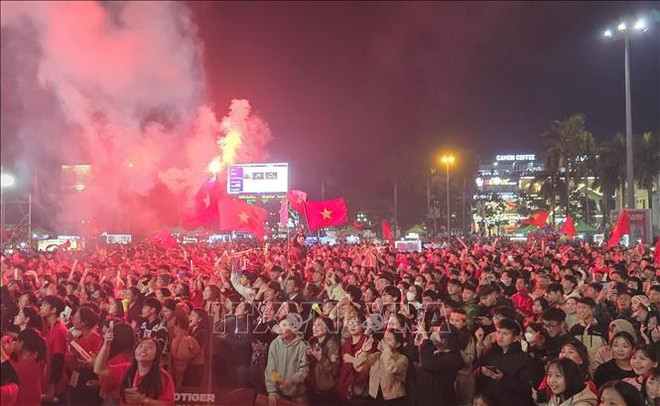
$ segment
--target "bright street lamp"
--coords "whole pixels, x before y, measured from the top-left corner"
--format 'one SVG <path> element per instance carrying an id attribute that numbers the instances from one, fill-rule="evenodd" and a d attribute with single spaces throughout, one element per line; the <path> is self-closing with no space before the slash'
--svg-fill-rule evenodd
<path id="1" fill-rule="evenodd" d="M 602 33 L 604 37 L 616 40 L 619 39 L 624 39 L 624 55 L 625 77 L 625 103 L 626 125 L 626 201 L 625 205 L 629 209 L 635 209 L 634 176 L 632 125 L 630 77 L 629 44 L 631 35 L 635 32 L 644 32 L 649 30 L 645 20 L 640 18 L 633 24 L 622 20 L 617 26 L 618 33 L 614 33 L 612 29 L 608 28 Z M 634 28 L 631 30 L 627 29 L 630 25 Z"/>
<path id="2" fill-rule="evenodd" d="M 450 203 L 449 192 L 450 194 L 449 187 L 449 166 L 455 163 L 455 157 L 452 155 L 443 155 L 440 159 L 441 163 L 445 164 L 446 168 L 447 187 L 446 188 L 446 199 L 447 221 L 447 235 L 449 239 L 451 235 L 450 232 Z"/>

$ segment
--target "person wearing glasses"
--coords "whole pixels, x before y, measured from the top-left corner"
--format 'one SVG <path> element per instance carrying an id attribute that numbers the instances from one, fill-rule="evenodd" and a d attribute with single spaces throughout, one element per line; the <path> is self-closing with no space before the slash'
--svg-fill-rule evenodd
<path id="1" fill-rule="evenodd" d="M 553 359 L 557 358 L 561 349 L 565 343 L 573 341 L 578 341 L 574 336 L 568 333 L 565 321 L 566 317 L 566 313 L 562 310 L 555 307 L 552 307 L 544 311 L 542 318 L 543 327 L 546 331 L 549 338 L 548 344 L 549 358 Z"/>

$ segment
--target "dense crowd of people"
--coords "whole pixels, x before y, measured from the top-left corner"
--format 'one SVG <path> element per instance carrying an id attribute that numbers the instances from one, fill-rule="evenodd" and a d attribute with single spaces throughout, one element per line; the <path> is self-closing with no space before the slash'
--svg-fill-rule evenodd
<path id="1" fill-rule="evenodd" d="M 247 242 L 215 245 L 187 244 L 168 249 L 150 243 L 87 247 L 79 251 L 17 252 L 1 256 L 2 356 L 1 393 L 3 406 L 88 405 L 173 406 L 175 392 L 182 388 L 243 387 L 265 395 L 272 406 L 281 400 L 310 405 L 455 405 L 644 406 L 660 404 L 660 282 L 660 265 L 654 264 L 648 247 L 614 248 L 553 239 L 516 243 L 503 239 L 453 239 L 417 252 L 400 252 L 366 243 L 306 246 L 301 235 L 291 240 L 258 245 Z"/>

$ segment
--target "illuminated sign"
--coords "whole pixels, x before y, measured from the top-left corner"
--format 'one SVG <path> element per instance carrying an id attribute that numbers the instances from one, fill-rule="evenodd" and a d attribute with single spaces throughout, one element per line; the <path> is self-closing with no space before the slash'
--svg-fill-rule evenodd
<path id="1" fill-rule="evenodd" d="M 288 163 L 262 163 L 260 164 L 240 164 L 228 166 L 227 173 L 227 193 L 232 195 L 241 194 L 271 194 L 286 193 L 288 189 Z"/>
<path id="2" fill-rule="evenodd" d="M 476 184 L 478 187 L 491 186 L 511 186 L 519 184 L 515 179 L 496 177 L 484 178 L 479 177 L 475 179 Z"/>
<path id="3" fill-rule="evenodd" d="M 503 155 L 496 155 L 496 161 L 535 161 L 535 154 L 505 154 Z"/>

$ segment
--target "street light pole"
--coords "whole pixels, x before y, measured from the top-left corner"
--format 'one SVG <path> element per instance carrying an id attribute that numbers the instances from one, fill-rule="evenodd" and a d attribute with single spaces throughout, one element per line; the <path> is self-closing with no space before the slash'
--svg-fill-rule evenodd
<path id="1" fill-rule="evenodd" d="M 626 194 L 625 201 L 622 200 L 622 206 L 625 205 L 629 209 L 635 209 L 635 203 L 634 167 L 633 158 L 632 118 L 631 107 L 630 68 L 630 51 L 629 51 L 631 35 L 636 32 L 644 32 L 648 30 L 648 25 L 644 19 L 639 19 L 633 24 L 629 21 L 623 21 L 619 23 L 615 30 L 608 28 L 603 32 L 603 36 L 607 38 L 624 40 L 624 66 L 625 98 L 626 132 Z"/>
<path id="2" fill-rule="evenodd" d="M 630 72 L 629 49 L 630 36 L 626 33 L 624 40 L 625 48 L 624 54 L 625 64 L 625 98 L 626 120 L 626 177 L 627 187 L 626 191 L 627 199 L 627 209 L 635 209 L 635 191 L 634 180 L 633 157 L 633 144 L 632 129 L 631 106 Z"/>
<path id="3" fill-rule="evenodd" d="M 450 223 L 450 210 L 449 185 L 450 187 L 449 180 L 449 163 L 447 160 L 446 165 L 446 169 L 447 179 L 446 186 L 447 184 L 446 191 L 446 195 L 447 217 L 447 234 L 449 238 L 451 234 Z"/>
<path id="4" fill-rule="evenodd" d="M 440 161 L 446 165 L 446 196 L 447 224 L 447 232 L 448 238 L 450 235 L 450 199 L 449 195 L 450 191 L 450 186 L 449 179 L 450 171 L 449 166 L 455 162 L 455 157 L 452 155 L 443 155 Z"/>

